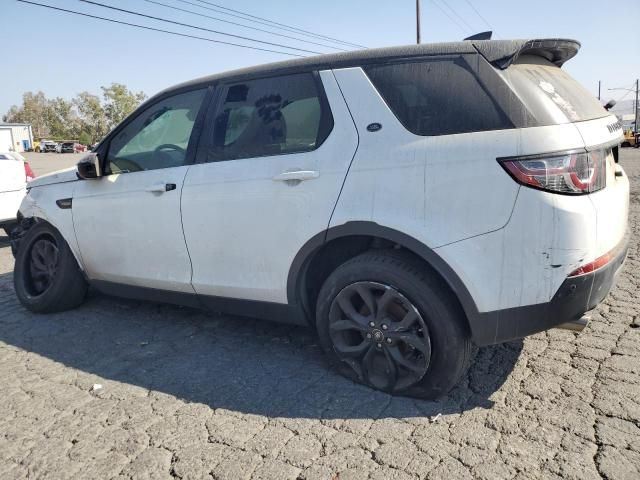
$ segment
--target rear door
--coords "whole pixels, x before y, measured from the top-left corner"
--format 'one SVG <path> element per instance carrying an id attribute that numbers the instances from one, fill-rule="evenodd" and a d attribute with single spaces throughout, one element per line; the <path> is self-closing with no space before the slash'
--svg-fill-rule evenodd
<path id="1" fill-rule="evenodd" d="M 326 229 L 358 142 L 357 132 L 332 72 L 326 71 L 318 73 L 304 73 L 227 83 L 219 86 L 217 99 L 210 112 L 202 136 L 196 164 L 190 168 L 184 183 L 182 202 L 182 216 L 185 235 L 193 267 L 193 286 L 198 294 L 282 303 L 287 303 L 286 287 L 289 270 L 294 257 L 309 239 Z"/>

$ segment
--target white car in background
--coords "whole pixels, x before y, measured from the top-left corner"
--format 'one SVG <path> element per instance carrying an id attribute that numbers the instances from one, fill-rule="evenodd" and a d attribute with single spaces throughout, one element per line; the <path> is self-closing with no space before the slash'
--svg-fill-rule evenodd
<path id="1" fill-rule="evenodd" d="M 16 222 L 16 214 L 25 195 L 27 182 L 36 177 L 35 176 L 26 159 L 18 153 L 14 152 L 0 152 L 0 228 L 3 228 L 8 235 L 12 227 Z"/>

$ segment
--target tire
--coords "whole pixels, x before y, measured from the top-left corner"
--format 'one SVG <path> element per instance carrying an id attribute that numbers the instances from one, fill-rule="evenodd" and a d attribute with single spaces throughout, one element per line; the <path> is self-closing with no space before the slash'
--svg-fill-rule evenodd
<path id="1" fill-rule="evenodd" d="M 316 325 L 320 343 L 327 355 L 330 364 L 342 374 L 355 381 L 389 393 L 427 399 L 435 399 L 447 393 L 467 370 L 476 349 L 468 334 L 464 314 L 456 298 L 441 281 L 410 254 L 395 250 L 372 250 L 355 257 L 338 267 L 325 281 L 319 293 L 316 310 Z M 370 304 L 379 316 L 372 318 Z M 345 311 L 349 311 L 356 321 L 351 321 Z"/>
<path id="2" fill-rule="evenodd" d="M 79 267 L 68 245 L 60 233 L 48 223 L 40 222 L 33 226 L 26 234 L 21 241 L 17 252 L 14 273 L 14 287 L 19 301 L 29 310 L 36 313 L 50 313 L 68 310 L 76 307 L 83 303 L 87 290 L 87 284 Z"/>

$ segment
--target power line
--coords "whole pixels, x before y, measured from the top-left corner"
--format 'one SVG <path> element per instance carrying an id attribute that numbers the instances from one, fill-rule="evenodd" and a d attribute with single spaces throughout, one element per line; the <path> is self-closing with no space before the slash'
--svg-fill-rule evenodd
<path id="1" fill-rule="evenodd" d="M 468 27 L 471 32 L 473 32 L 476 30 L 471 25 L 450 6 L 446 0 L 441 0 L 444 5 L 458 18 Z"/>
<path id="2" fill-rule="evenodd" d="M 220 44 L 273 53 L 297 57 L 304 57 L 304 55 L 268 49 L 218 40 L 170 31 L 122 21 L 94 15 L 61 8 L 45 4 L 38 3 L 26 0 L 16 0 L 19 2 L 42 7 L 58 11 L 105 21 L 134 27 L 157 32 L 166 33 L 171 35 L 194 39 Z"/>
<path id="3" fill-rule="evenodd" d="M 465 0 L 466 2 L 473 10 L 482 21 L 493 31 L 495 31 L 493 27 L 480 13 L 476 8 L 470 1 L 471 0 Z"/>
<path id="4" fill-rule="evenodd" d="M 207 9 L 246 20 L 271 26 L 277 25 L 290 31 L 294 31 L 331 41 L 359 48 L 367 48 L 365 46 L 341 40 L 331 37 L 319 34 L 288 25 L 250 14 L 236 10 L 203 0 L 196 0 L 196 1 L 224 10 L 245 16 L 250 18 L 239 17 L 236 15 L 218 10 L 213 9 L 184 0 L 177 0 L 184 3 L 188 3 Z"/>
<path id="5" fill-rule="evenodd" d="M 164 22 L 177 25 L 213 33 L 232 37 L 263 44 L 289 49 L 307 53 L 318 54 L 322 54 L 322 52 L 313 51 L 281 44 L 260 40 L 249 37 L 242 36 L 210 29 L 203 27 L 188 24 L 141 13 L 119 8 L 112 6 L 103 4 L 89 0 L 80 0 L 81 2 L 102 7 L 108 9 L 126 13 Z"/>
<path id="6" fill-rule="evenodd" d="M 149 3 L 159 5 L 168 8 L 192 14 L 199 17 L 203 17 L 222 22 L 246 28 L 274 35 L 320 46 L 338 50 L 347 51 L 338 47 L 321 43 L 314 42 L 310 40 L 287 35 L 247 25 L 216 17 L 211 16 L 186 9 L 170 5 L 153 0 L 143 0 Z"/>
<path id="7" fill-rule="evenodd" d="M 435 6 L 443 13 L 454 23 L 458 26 L 465 35 L 467 34 L 464 27 L 454 18 L 445 10 L 434 0 L 431 3 Z"/>

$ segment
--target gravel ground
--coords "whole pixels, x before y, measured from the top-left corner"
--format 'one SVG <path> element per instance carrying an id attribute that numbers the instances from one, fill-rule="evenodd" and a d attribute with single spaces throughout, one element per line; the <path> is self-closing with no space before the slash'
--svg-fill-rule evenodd
<path id="1" fill-rule="evenodd" d="M 621 160 L 632 181 L 630 225 L 633 234 L 629 258 L 615 289 L 593 315 L 593 321 L 582 334 L 554 330 L 513 343 L 481 349 L 465 381 L 439 403 L 394 398 L 354 384 L 328 371 L 313 336 L 305 329 L 227 316 L 211 316 L 191 309 L 91 295 L 84 307 L 69 313 L 41 316 L 28 313 L 17 304 L 12 287 L 12 260 L 6 239 L 0 236 L 0 468 L 3 478 L 113 478 L 316 479 L 515 478 L 640 479 L 640 328 L 638 285 L 640 281 L 640 151 L 625 149 Z"/>

